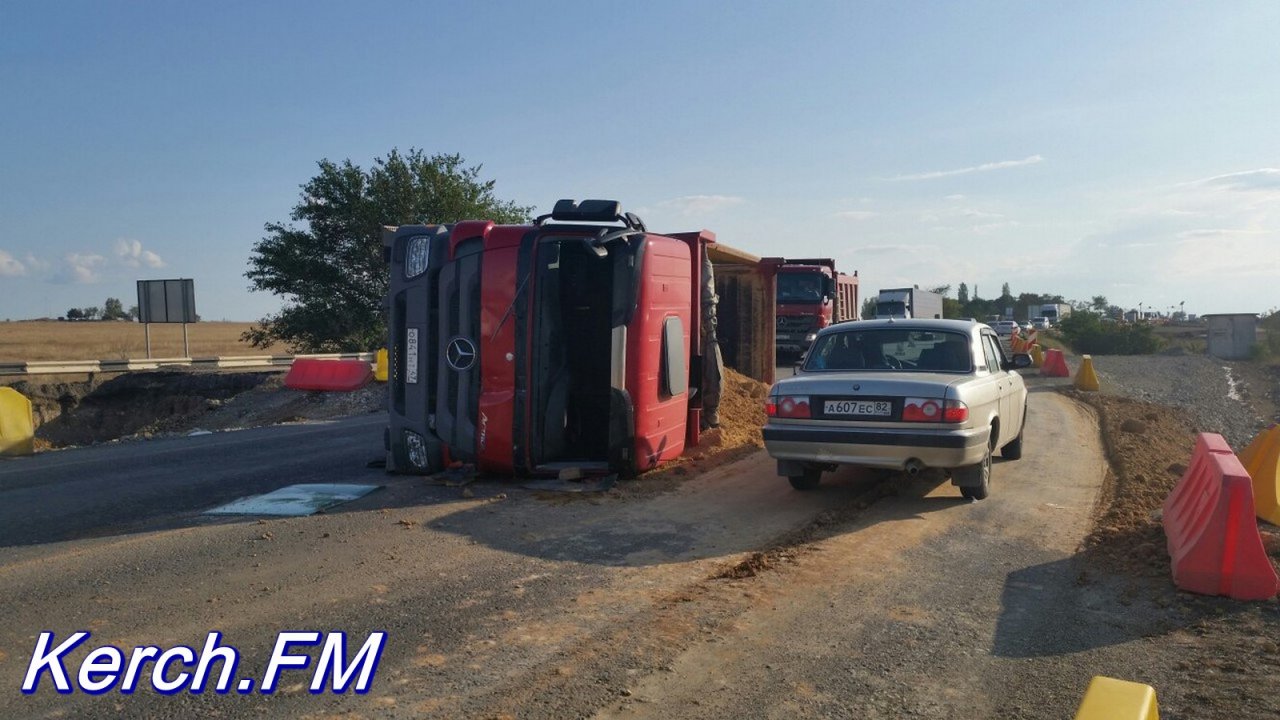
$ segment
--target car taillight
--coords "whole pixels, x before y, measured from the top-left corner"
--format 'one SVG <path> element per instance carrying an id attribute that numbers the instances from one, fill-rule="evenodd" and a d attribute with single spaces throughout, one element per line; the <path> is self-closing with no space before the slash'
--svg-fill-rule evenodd
<path id="1" fill-rule="evenodd" d="M 795 419 L 811 419 L 809 400 L 808 396 L 783 396 L 769 399 L 765 405 L 765 410 L 768 417 Z"/>
<path id="2" fill-rule="evenodd" d="M 968 419 L 968 409 L 965 404 L 957 400 L 948 400 L 917 398 L 905 398 L 901 421 L 908 422 L 961 423 Z"/>

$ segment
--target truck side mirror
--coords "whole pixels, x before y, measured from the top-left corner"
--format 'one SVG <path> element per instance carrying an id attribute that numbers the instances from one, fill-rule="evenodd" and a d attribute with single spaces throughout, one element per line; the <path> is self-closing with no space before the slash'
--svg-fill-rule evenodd
<path id="1" fill-rule="evenodd" d="M 823 276 L 823 292 L 825 297 L 830 298 L 835 298 L 836 285 L 834 277 Z"/>

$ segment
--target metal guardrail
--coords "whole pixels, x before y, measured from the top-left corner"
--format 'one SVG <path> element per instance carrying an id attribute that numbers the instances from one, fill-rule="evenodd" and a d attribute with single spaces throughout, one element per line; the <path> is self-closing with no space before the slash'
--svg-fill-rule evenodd
<path id="1" fill-rule="evenodd" d="M 92 373 L 105 372 L 125 372 L 139 370 L 153 370 L 170 367 L 193 367 L 211 369 L 289 367 L 296 358 L 323 359 L 363 360 L 373 363 L 376 358 L 375 353 L 335 353 L 325 354 L 242 356 L 223 356 L 199 358 L 161 358 L 77 361 L 33 361 L 18 363 L 0 363 L 0 376 L 9 376 Z"/>

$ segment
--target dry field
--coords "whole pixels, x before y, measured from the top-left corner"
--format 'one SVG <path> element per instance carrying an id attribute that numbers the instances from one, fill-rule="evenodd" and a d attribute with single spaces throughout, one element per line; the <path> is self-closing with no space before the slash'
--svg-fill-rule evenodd
<path id="1" fill-rule="evenodd" d="M 146 357 L 144 326 L 138 323 L 98 321 L 72 322 L 46 321 L 12 321 L 0 323 L 0 363 L 51 360 L 109 360 Z M 187 326 L 192 358 L 222 355 L 257 355 L 288 352 L 282 347 L 274 347 L 269 350 L 256 349 L 240 340 L 240 335 L 253 324 L 245 322 L 201 322 Z M 183 357 L 182 325 L 152 324 L 151 329 L 152 357 Z"/>

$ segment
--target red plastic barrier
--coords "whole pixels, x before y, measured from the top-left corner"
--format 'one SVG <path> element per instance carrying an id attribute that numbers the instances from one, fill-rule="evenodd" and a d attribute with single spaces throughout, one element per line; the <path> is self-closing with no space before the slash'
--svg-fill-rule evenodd
<path id="1" fill-rule="evenodd" d="M 369 362 L 360 360 L 328 360 L 300 358 L 294 360 L 284 382 L 287 387 L 300 390 L 353 391 L 365 386 L 373 380 L 373 372 Z"/>
<path id="2" fill-rule="evenodd" d="M 1275 596 L 1280 590 L 1280 580 L 1265 551 L 1256 521 L 1251 479 L 1220 435 L 1200 434 L 1191 465 L 1164 504 L 1163 523 L 1171 558 L 1174 583 L 1181 589 L 1207 595 L 1222 595 L 1241 600 L 1261 600 Z"/>
<path id="3" fill-rule="evenodd" d="M 1065 357 L 1062 351 L 1057 349 L 1050 349 L 1046 351 L 1044 361 L 1040 371 L 1040 375 L 1051 377 L 1070 377 L 1070 373 L 1065 360 Z"/>
<path id="4" fill-rule="evenodd" d="M 1189 496 L 1183 486 L 1210 472 L 1208 465 L 1208 458 L 1211 454 L 1234 455 L 1232 449 L 1221 435 L 1213 433 L 1197 433 L 1192 458 L 1188 468 L 1165 500 L 1162 507 L 1162 516 L 1166 517 L 1175 512 L 1175 501 L 1181 498 L 1184 503 Z M 1171 539 L 1167 544 L 1170 555 L 1175 551 Z"/>

